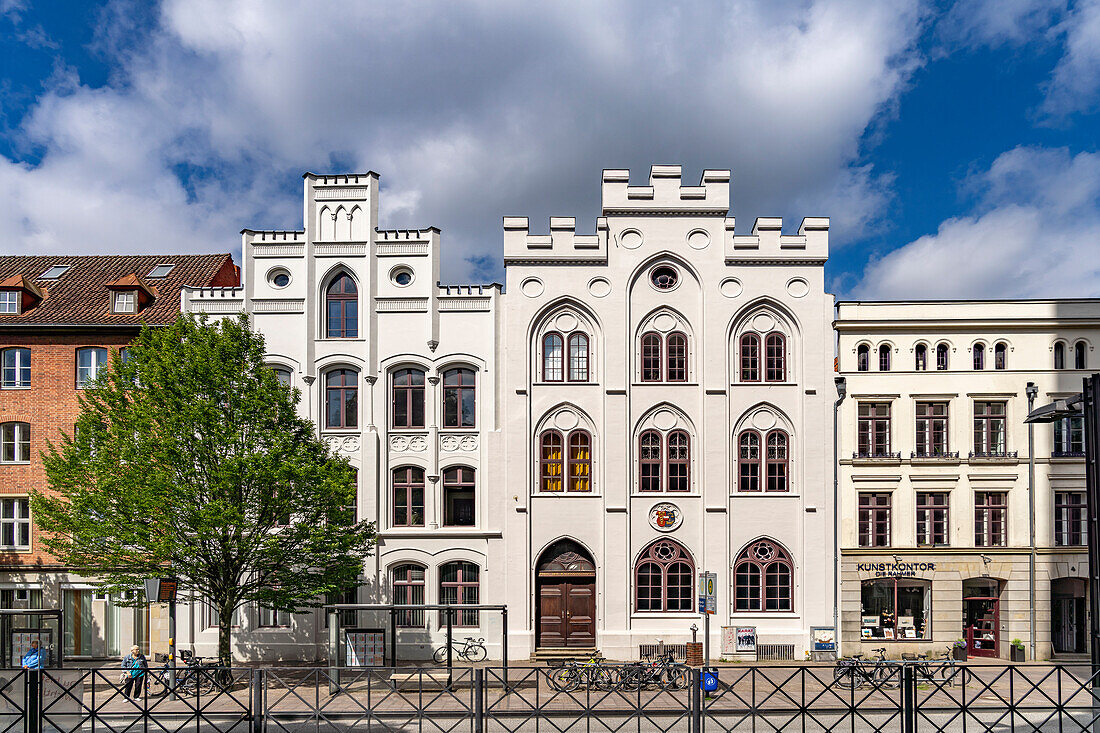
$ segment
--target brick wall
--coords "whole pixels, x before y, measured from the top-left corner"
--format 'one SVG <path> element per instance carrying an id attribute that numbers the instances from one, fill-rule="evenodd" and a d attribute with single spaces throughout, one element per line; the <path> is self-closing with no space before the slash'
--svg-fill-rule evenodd
<path id="1" fill-rule="evenodd" d="M 137 335 L 137 329 L 114 330 L 108 331 L 59 332 L 54 334 L 23 335 L 17 332 L 0 332 L 0 349 L 11 347 L 25 347 L 31 350 L 31 387 L 0 390 L 0 423 L 14 421 L 30 423 L 30 461 L 25 464 L 0 464 L 0 496 L 25 496 L 33 489 L 46 489 L 47 485 L 40 453 L 46 449 L 48 440 L 57 443 L 62 432 L 71 435 L 79 412 L 79 395 L 81 391 L 76 388 L 76 350 L 82 347 L 105 347 L 114 352 Z M 60 568 L 55 558 L 41 551 L 37 528 L 32 514 L 31 550 L 15 552 L 0 550 L 0 569 L 13 570 L 31 566 L 42 569 Z"/>

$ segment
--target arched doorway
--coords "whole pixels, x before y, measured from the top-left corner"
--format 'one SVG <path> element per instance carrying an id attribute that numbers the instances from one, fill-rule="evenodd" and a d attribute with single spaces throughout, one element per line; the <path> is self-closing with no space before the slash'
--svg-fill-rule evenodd
<path id="1" fill-rule="evenodd" d="M 575 541 L 564 539 L 554 543 L 543 552 L 536 566 L 536 647 L 541 648 L 595 648 L 595 566 L 590 554 Z"/>

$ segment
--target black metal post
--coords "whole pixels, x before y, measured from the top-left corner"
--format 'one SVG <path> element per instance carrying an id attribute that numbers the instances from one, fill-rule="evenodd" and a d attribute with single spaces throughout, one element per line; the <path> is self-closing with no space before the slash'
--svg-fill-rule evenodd
<path id="1" fill-rule="evenodd" d="M 328 641 L 329 651 L 328 658 L 329 670 L 329 695 L 335 695 L 338 691 L 338 667 L 340 663 L 339 656 L 339 612 L 335 609 L 329 609 L 328 613 L 329 627 L 329 637 Z"/>
<path id="2" fill-rule="evenodd" d="M 263 693 L 265 686 L 265 670 L 261 668 L 252 670 L 251 681 L 251 710 L 250 733 L 263 733 L 264 729 L 266 712 L 263 708 L 263 702 L 264 698 Z"/>
<path id="3" fill-rule="evenodd" d="M 503 686 L 506 694 L 509 688 L 508 685 L 508 616 L 507 607 L 502 609 L 502 664 Z"/>
<path id="4" fill-rule="evenodd" d="M 1100 405 L 1097 398 L 1100 393 L 1100 374 L 1093 374 L 1083 380 L 1086 470 L 1086 502 L 1089 570 L 1089 585 L 1091 684 L 1093 700 L 1093 719 L 1100 713 Z M 1094 722 L 1091 727 L 1095 731 L 1100 730 L 1100 723 Z"/>
<path id="5" fill-rule="evenodd" d="M 173 701 L 177 699 L 176 690 L 176 636 L 177 632 L 176 603 L 174 599 L 169 601 L 169 662 L 168 679 L 170 695 L 169 699 Z"/>
<path id="6" fill-rule="evenodd" d="M 702 729 L 702 683 L 704 671 L 698 668 L 691 670 L 692 689 L 691 698 L 691 727 L 692 733 L 701 733 Z"/>
<path id="7" fill-rule="evenodd" d="M 391 666 L 396 669 L 397 665 L 396 650 L 397 646 L 396 641 L 396 628 L 397 630 L 396 617 L 397 612 L 392 606 L 389 610 L 390 624 L 390 656 Z"/>
<path id="8" fill-rule="evenodd" d="M 41 670 L 25 670 L 26 679 L 25 690 L 24 719 L 24 729 L 26 733 L 40 733 L 41 729 Z"/>
<path id="9" fill-rule="evenodd" d="M 448 690 L 452 685 L 453 663 L 452 645 L 453 637 L 453 610 L 448 606 L 445 611 L 447 626 L 446 644 L 447 652 Z"/>
<path id="10" fill-rule="evenodd" d="M 474 733 L 484 733 L 485 728 L 484 721 L 484 696 L 485 692 L 484 683 L 484 671 L 482 668 L 474 669 L 474 685 L 473 689 L 474 717 Z"/>
<path id="11" fill-rule="evenodd" d="M 916 728 L 915 703 L 915 676 L 913 666 L 903 663 L 901 671 L 902 675 L 902 713 L 903 733 L 915 733 Z"/>

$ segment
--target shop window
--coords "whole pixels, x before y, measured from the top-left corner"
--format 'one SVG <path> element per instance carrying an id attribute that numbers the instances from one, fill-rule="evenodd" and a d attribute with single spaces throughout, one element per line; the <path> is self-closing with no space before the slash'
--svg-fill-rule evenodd
<path id="1" fill-rule="evenodd" d="M 947 546 L 949 542 L 949 492 L 917 492 L 916 515 L 917 546 Z"/>
<path id="2" fill-rule="evenodd" d="M 642 554 L 635 567 L 635 610 L 639 612 L 691 612 L 693 607 L 694 585 L 694 566 L 689 553 L 679 544 L 670 540 L 658 540 L 649 546 Z"/>
<path id="3" fill-rule="evenodd" d="M 1054 521 L 1056 546 L 1082 546 L 1087 544 L 1086 511 L 1085 492 L 1055 492 L 1055 512 Z"/>
<path id="4" fill-rule="evenodd" d="M 859 528 L 859 546 L 864 547 L 886 547 L 890 545 L 891 533 L 891 494 L 886 492 L 861 492 L 859 496 L 858 520 Z"/>
<path id="5" fill-rule="evenodd" d="M 458 606 L 463 605 L 475 605 L 479 603 L 479 567 L 471 562 L 458 561 L 444 564 L 440 568 L 440 603 Z M 475 627 L 479 625 L 479 614 L 477 610 L 457 610 L 453 615 L 453 627 Z M 446 626 L 446 612 L 440 612 L 440 626 Z"/>
<path id="6" fill-rule="evenodd" d="M 394 605 L 417 605 L 425 603 L 425 579 L 426 571 L 424 567 L 413 564 L 403 564 L 395 567 L 391 570 L 392 592 L 392 597 Z M 396 611 L 396 625 L 400 628 L 424 628 L 424 611 L 405 609 Z"/>
<path id="7" fill-rule="evenodd" d="M 975 492 L 975 546 L 984 547 L 1005 546 L 1007 530 L 1007 492 Z"/>
<path id="8" fill-rule="evenodd" d="M 915 456 L 920 457 L 939 457 L 946 456 L 948 452 L 948 402 L 917 402 L 916 407 L 916 447 Z"/>
<path id="9" fill-rule="evenodd" d="M 927 346 L 924 344 L 917 344 L 914 350 L 915 366 L 915 371 L 925 371 L 927 368 Z"/>
<path id="10" fill-rule="evenodd" d="M 791 611 L 793 607 L 793 565 L 787 553 L 776 544 L 768 540 L 760 540 L 745 548 L 736 559 L 734 567 L 734 583 L 735 611 Z"/>
<path id="11" fill-rule="evenodd" d="M 930 620 L 931 616 L 931 581 L 915 579 L 887 578 L 861 581 L 861 639 L 866 640 L 927 640 L 931 638 Z"/>

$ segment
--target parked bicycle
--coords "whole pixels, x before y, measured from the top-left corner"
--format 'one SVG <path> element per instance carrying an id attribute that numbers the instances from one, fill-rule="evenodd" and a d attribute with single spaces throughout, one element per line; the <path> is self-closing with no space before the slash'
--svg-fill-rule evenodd
<path id="1" fill-rule="evenodd" d="M 890 689 L 899 687 L 901 683 L 899 668 L 887 662 L 885 655 L 885 647 L 872 650 L 879 656 L 870 660 L 864 660 L 862 654 L 853 655 L 849 658 L 838 660 L 834 672 L 834 683 L 842 687 L 853 689 L 860 686 L 869 686 Z"/>
<path id="2" fill-rule="evenodd" d="M 226 691 L 231 685 L 228 670 L 222 669 L 216 662 L 204 662 L 201 658 L 193 656 L 189 653 L 181 653 L 180 658 L 181 664 L 176 666 L 175 679 L 175 691 L 177 695 L 192 696 L 199 694 L 211 694 L 217 691 Z M 161 697 L 167 694 L 172 687 L 169 680 L 169 663 L 166 659 L 162 667 L 149 669 L 149 678 L 148 695 L 152 697 Z"/>
<path id="3" fill-rule="evenodd" d="M 619 689 L 628 690 L 647 689 L 651 686 L 655 686 L 665 689 L 683 689 L 689 687 L 691 676 L 691 669 L 686 665 L 677 663 L 672 653 L 669 652 L 648 663 L 640 662 L 629 663 L 622 666 Z"/>
<path id="4" fill-rule="evenodd" d="M 484 638 L 475 639 L 467 636 L 462 643 L 452 640 L 451 645 L 453 655 L 464 661 L 473 662 L 479 662 L 485 660 L 487 656 L 487 651 L 484 644 Z M 447 644 L 434 651 L 433 658 L 436 663 L 443 663 L 447 657 Z"/>
<path id="5" fill-rule="evenodd" d="M 611 665 L 605 665 L 603 658 L 594 657 L 586 662 L 579 662 L 573 661 L 561 663 L 550 663 L 554 669 L 549 675 L 549 682 L 552 688 L 559 691 L 569 692 L 581 688 L 603 690 L 615 690 L 621 685 L 621 674 L 619 668 Z"/>
<path id="6" fill-rule="evenodd" d="M 952 655 L 952 647 L 948 646 L 946 651 L 933 658 L 927 653 L 917 654 L 917 660 L 913 665 L 915 676 L 918 683 L 924 681 L 942 685 L 953 686 L 958 670 Z"/>

